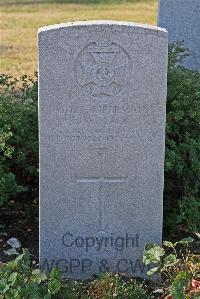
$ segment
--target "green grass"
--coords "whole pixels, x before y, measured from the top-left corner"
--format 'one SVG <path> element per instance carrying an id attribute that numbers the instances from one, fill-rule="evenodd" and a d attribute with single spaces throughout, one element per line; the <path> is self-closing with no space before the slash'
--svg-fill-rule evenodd
<path id="1" fill-rule="evenodd" d="M 121 0 L 102 0 L 107 3 L 94 4 L 81 4 L 76 2 L 80 1 L 85 2 L 84 0 L 73 1 L 77 3 L 58 3 L 61 1 L 45 0 L 0 0 L 1 10 L 1 28 L 0 32 L 1 36 L 1 72 L 6 73 L 10 73 L 17 76 L 24 74 L 24 73 L 32 75 L 37 68 L 37 29 L 40 27 L 51 24 L 80 20 L 110 19 L 115 20 L 123 20 L 151 24 L 156 24 L 157 12 L 157 0 L 135 0 L 129 1 Z M 63 0 L 63 2 L 70 2 L 70 0 Z M 91 0 L 97 2 L 98 0 Z"/>

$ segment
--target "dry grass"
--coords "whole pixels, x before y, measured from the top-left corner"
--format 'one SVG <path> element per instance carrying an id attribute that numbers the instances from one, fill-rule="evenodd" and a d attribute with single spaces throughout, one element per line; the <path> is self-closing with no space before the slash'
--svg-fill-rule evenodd
<path id="1" fill-rule="evenodd" d="M 39 3 L 35 1 L 29 2 L 29 4 L 21 4 L 17 3 L 13 4 L 8 4 L 14 1 L 21 2 L 18 0 L 0 0 L 1 16 L 1 72 L 6 73 L 10 73 L 17 76 L 24 74 L 24 73 L 32 75 L 37 68 L 37 29 L 42 26 L 57 23 L 79 20 L 101 19 L 124 20 L 152 24 L 156 24 L 157 10 L 157 0 L 141 0 L 138 2 L 118 4 L 86 4 L 48 3 Z M 26 0 L 21 0 L 22 2 Z"/>

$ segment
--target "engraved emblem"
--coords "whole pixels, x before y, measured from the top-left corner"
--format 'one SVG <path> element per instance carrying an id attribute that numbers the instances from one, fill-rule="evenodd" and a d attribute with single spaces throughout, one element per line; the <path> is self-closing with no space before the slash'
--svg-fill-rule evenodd
<path id="1" fill-rule="evenodd" d="M 130 80 L 132 68 L 132 64 L 129 56 L 125 50 L 120 46 L 112 42 L 106 41 L 100 41 L 88 45 L 80 52 L 76 59 L 75 64 L 75 74 L 78 84 L 82 87 L 85 94 L 95 97 L 101 97 L 106 96 L 110 97 L 118 95 L 126 86 Z"/>
<path id="2" fill-rule="evenodd" d="M 88 184 L 97 184 L 98 188 L 96 196 L 98 200 L 98 205 L 97 210 L 99 214 L 99 228 L 98 232 L 107 232 L 108 234 L 109 230 L 107 223 L 106 225 L 105 212 L 105 197 L 102 191 L 104 184 L 111 185 L 111 184 L 115 184 L 120 185 L 128 182 L 128 176 L 123 176 L 119 175 L 115 176 L 111 176 L 105 175 L 105 166 L 107 162 L 106 156 L 107 150 L 106 148 L 96 148 L 100 160 L 102 169 L 102 173 L 98 176 L 92 177 L 94 176 L 78 176 L 76 177 L 76 181 L 77 183 Z"/>

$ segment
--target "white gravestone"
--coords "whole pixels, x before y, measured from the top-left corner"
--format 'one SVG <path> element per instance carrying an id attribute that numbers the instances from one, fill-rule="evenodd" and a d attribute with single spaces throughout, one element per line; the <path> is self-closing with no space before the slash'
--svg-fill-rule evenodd
<path id="1" fill-rule="evenodd" d="M 169 34 L 169 42 L 171 43 L 177 41 L 183 42 L 184 47 L 189 50 L 190 56 L 186 58 L 183 62 L 185 67 L 200 71 L 200 0 L 159 0 L 159 10 L 158 25 L 167 29 Z"/>
<path id="2" fill-rule="evenodd" d="M 94 22 L 77 22 L 44 27 L 39 30 L 39 87 L 40 151 L 40 266 L 48 271 L 53 267 L 59 267 L 65 277 L 86 278 L 103 271 L 125 272 L 131 276 L 144 276 L 146 270 L 142 262 L 143 249 L 146 242 L 161 242 L 162 234 L 163 171 L 164 157 L 166 81 L 167 81 L 167 33 L 165 29 L 132 23 L 120 22 L 92 21 Z"/>

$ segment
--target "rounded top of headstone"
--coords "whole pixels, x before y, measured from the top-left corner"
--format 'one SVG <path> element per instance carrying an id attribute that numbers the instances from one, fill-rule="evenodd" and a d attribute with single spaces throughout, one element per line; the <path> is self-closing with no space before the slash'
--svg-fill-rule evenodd
<path id="1" fill-rule="evenodd" d="M 96 26 L 115 27 L 117 26 L 123 28 L 128 28 L 134 30 L 141 30 L 141 32 L 147 31 L 148 33 L 162 35 L 162 36 L 166 36 L 168 32 L 165 28 L 163 28 L 146 24 L 143 24 L 131 22 L 122 21 L 102 20 L 94 20 L 92 21 L 79 21 L 73 22 L 63 23 L 52 25 L 42 27 L 38 29 L 38 33 L 55 30 L 62 29 L 85 27 L 89 27 L 93 26 L 94 27 Z"/>

